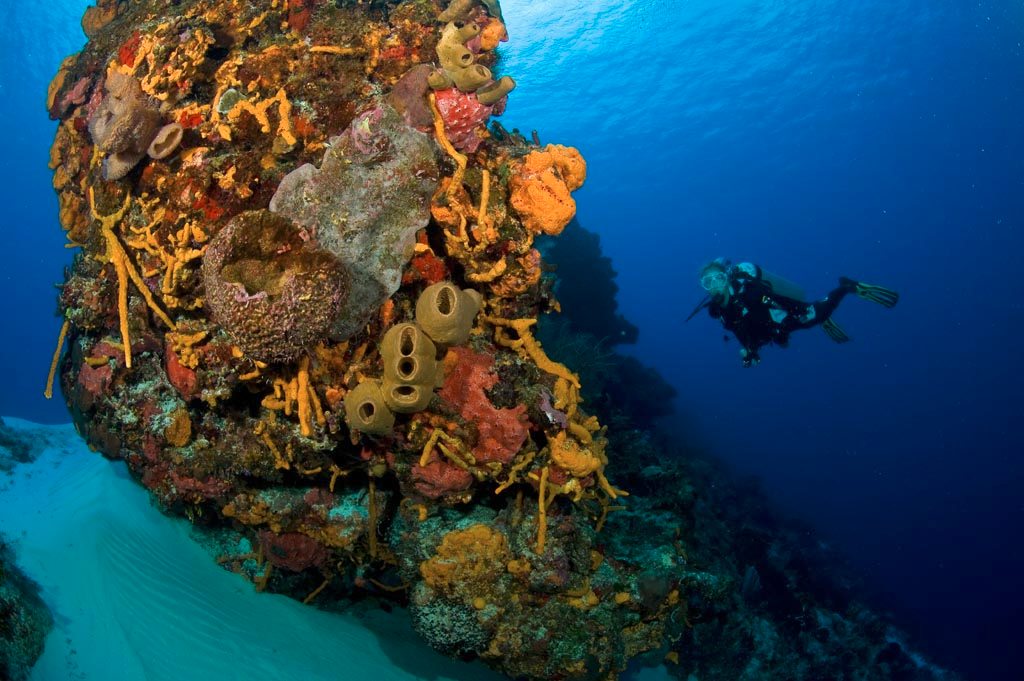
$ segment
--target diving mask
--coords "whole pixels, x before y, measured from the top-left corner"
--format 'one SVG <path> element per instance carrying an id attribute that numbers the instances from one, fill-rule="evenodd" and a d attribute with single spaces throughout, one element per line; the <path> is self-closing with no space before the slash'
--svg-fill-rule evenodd
<path id="1" fill-rule="evenodd" d="M 701 277 L 700 282 L 703 289 L 710 292 L 713 291 L 723 289 L 728 285 L 728 277 L 726 273 L 721 271 L 715 271 L 704 275 Z"/>

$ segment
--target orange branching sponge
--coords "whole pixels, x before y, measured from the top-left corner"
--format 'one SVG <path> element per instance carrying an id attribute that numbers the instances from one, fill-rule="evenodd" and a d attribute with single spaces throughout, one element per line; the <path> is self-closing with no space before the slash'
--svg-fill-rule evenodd
<path id="1" fill-rule="evenodd" d="M 586 164 L 577 149 L 560 145 L 549 145 L 542 151 L 532 151 L 516 167 L 510 181 L 511 194 L 510 203 L 519 215 L 525 227 L 536 233 L 542 233 L 554 236 L 559 234 L 575 215 L 576 205 L 570 194 L 583 184 L 586 174 Z"/>
<path id="2" fill-rule="evenodd" d="M 603 447 L 592 449 L 582 445 L 576 439 L 567 437 L 567 431 L 560 431 L 549 441 L 550 449 L 550 456 L 553 463 L 566 472 L 577 478 L 584 478 L 603 469 L 607 461 L 603 454 Z"/>
<path id="3" fill-rule="evenodd" d="M 104 216 L 99 214 L 96 209 L 93 189 L 90 186 L 89 193 L 90 209 L 94 219 L 99 221 L 101 231 L 106 243 L 106 260 L 114 265 L 118 283 L 118 305 L 120 328 L 124 350 L 126 367 L 131 368 L 131 347 L 129 335 L 128 319 L 127 287 L 129 278 L 134 283 L 151 309 L 172 331 L 176 331 L 176 325 L 156 303 L 150 291 L 129 258 L 114 231 L 114 227 L 121 221 L 130 204 L 130 195 L 126 195 L 124 203 L 117 212 Z"/>
<path id="4" fill-rule="evenodd" d="M 540 344 L 533 336 L 529 328 L 538 322 L 535 318 L 508 319 L 490 316 L 480 316 L 480 320 L 495 326 L 495 340 L 498 344 L 518 351 L 522 356 L 533 361 L 540 369 L 557 377 L 563 378 L 578 389 L 580 385 L 578 377 L 564 365 L 550 359 L 546 354 Z M 504 329 L 511 328 L 516 332 L 517 338 L 510 337 Z"/>

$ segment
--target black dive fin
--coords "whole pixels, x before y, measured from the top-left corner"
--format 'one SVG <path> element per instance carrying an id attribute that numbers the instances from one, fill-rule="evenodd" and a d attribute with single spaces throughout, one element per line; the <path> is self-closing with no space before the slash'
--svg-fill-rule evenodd
<path id="1" fill-rule="evenodd" d="M 880 286 L 858 283 L 855 293 L 859 297 L 879 304 L 892 309 L 897 303 L 899 299 L 899 295 L 896 291 Z"/>
<path id="2" fill-rule="evenodd" d="M 830 318 L 821 324 L 821 328 L 831 339 L 837 343 L 844 343 L 849 341 L 852 339 Z"/>
<path id="3" fill-rule="evenodd" d="M 841 278 L 841 285 L 850 287 L 849 290 L 857 296 L 861 298 L 881 305 L 887 308 L 893 308 L 897 303 L 899 299 L 899 294 L 895 291 L 882 286 L 872 285 L 843 278 Z"/>

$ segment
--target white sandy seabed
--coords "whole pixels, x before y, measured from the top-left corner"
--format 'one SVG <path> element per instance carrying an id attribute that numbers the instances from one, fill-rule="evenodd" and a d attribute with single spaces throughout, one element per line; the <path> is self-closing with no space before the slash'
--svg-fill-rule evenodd
<path id="1" fill-rule="evenodd" d="M 16 465 L 9 473 L 0 469 L 0 532 L 11 543 L 20 566 L 38 585 L 57 622 L 31 678 L 35 681 L 221 681 L 233 679 L 395 681 L 426 679 L 433 681 L 492 681 L 503 678 L 479 664 L 467 664 L 447 659 L 422 643 L 402 616 L 380 614 L 364 620 L 322 612 L 282 596 L 256 593 L 249 582 L 218 567 L 213 558 L 189 537 L 187 522 L 165 517 L 151 506 L 147 492 L 130 480 L 123 464 L 110 462 L 88 450 L 70 425 L 42 426 L 13 418 L 3 419 L 8 428 L 29 441 L 40 451 L 33 462 Z"/>
<path id="2" fill-rule="evenodd" d="M 461 663 L 436 653 L 417 637 L 404 613 L 376 613 L 360 618 L 323 612 L 283 596 L 255 592 L 250 582 L 219 567 L 210 555 L 190 538 L 188 522 L 163 516 L 150 503 L 148 493 L 129 478 L 126 467 L 89 451 L 71 425 L 45 426 L 6 416 L 2 422 L 21 440 L 32 444 L 34 460 L 0 472 L 0 532 L 13 547 L 18 564 L 39 586 L 56 623 L 30 679 L 34 681 L 247 681 L 258 678 L 276 681 L 499 681 L 506 678 L 477 663 Z M 656 681 L 670 678 L 663 668 L 633 670 L 632 681 Z M 0 445 L 0 463 L 11 463 L 10 454 Z"/>

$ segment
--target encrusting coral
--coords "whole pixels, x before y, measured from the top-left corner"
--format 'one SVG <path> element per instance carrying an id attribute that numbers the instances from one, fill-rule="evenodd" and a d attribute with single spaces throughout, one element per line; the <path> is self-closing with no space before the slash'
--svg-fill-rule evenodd
<path id="1" fill-rule="evenodd" d="M 571 194 L 584 182 L 586 166 L 577 150 L 487 131 L 488 118 L 501 112 L 514 82 L 494 74 L 496 45 L 507 37 L 498 2 L 299 3 L 139 0 L 89 10 L 90 40 L 76 58 L 65 61 L 49 92 L 48 111 L 61 120 L 50 156 L 62 224 L 78 254 L 60 295 L 67 349 L 56 364 L 69 409 L 83 437 L 107 457 L 122 459 L 167 512 L 186 515 L 226 546 L 244 541 L 259 551 L 229 551 L 221 561 L 264 588 L 314 603 L 372 597 L 409 605 L 417 631 L 442 652 L 477 655 L 506 674 L 534 678 L 612 678 L 642 652 L 663 650 L 683 632 L 686 580 L 719 578 L 686 565 L 676 550 L 670 522 L 645 536 L 671 589 L 645 592 L 645 568 L 630 554 L 607 551 L 628 528 L 614 523 L 626 493 L 612 483 L 621 451 L 582 401 L 580 377 L 548 355 L 532 332 L 539 316 L 558 310 L 535 237 L 558 234 L 576 210 Z"/>
<path id="2" fill-rule="evenodd" d="M 328 148 L 319 169 L 311 164 L 302 165 L 284 177 L 270 201 L 270 210 L 290 218 L 307 230 L 309 237 L 337 256 L 350 270 L 352 283 L 350 296 L 333 329 L 334 337 L 342 340 L 354 334 L 399 287 L 403 269 L 413 254 L 416 231 L 426 226 L 429 216 L 429 199 L 438 173 L 433 150 L 426 136 L 406 126 L 399 115 L 386 102 L 370 102 L 370 108 L 356 117 L 342 135 L 327 140 Z"/>

